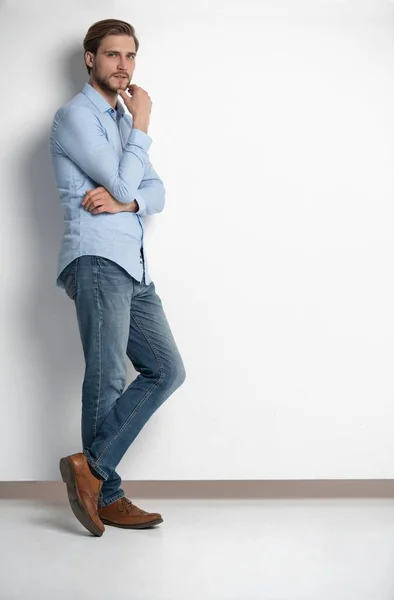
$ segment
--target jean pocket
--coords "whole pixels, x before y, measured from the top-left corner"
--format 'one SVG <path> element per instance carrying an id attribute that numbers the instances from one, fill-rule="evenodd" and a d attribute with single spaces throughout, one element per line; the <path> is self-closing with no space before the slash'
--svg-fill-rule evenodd
<path id="1" fill-rule="evenodd" d="M 64 286 L 65 291 L 68 296 L 73 300 L 75 299 L 76 295 L 76 275 L 77 263 L 78 259 L 73 260 L 62 272 L 59 276 Z"/>

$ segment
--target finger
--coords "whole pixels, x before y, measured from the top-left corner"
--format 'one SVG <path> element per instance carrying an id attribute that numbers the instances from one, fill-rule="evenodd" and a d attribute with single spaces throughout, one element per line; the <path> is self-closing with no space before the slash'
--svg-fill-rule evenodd
<path id="1" fill-rule="evenodd" d="M 90 210 L 93 200 L 90 196 L 86 198 L 82 204 L 84 209 L 86 210 Z"/>
<path id="2" fill-rule="evenodd" d="M 105 203 L 105 199 L 103 198 L 97 198 L 93 200 L 92 200 L 91 204 L 90 202 L 89 210 L 92 211 L 96 208 L 103 205 Z"/>
<path id="3" fill-rule="evenodd" d="M 89 191 L 85 191 L 85 195 L 82 201 L 82 206 L 85 206 L 89 199 Z"/>
<path id="4" fill-rule="evenodd" d="M 100 190 L 101 191 L 99 191 L 93 195 L 90 196 L 89 200 L 94 203 L 104 198 L 105 196 L 105 192 L 104 192 Z"/>
<path id="5" fill-rule="evenodd" d="M 94 197 L 90 196 L 85 206 L 84 207 L 85 209 L 90 211 L 97 206 L 103 203 L 105 199 L 105 193 L 104 193 L 100 191 L 99 193 L 95 194 L 95 196 Z"/>
<path id="6" fill-rule="evenodd" d="M 88 203 L 89 203 L 91 199 L 93 199 L 96 195 L 96 189 L 92 189 L 94 190 L 89 190 L 85 192 L 85 195 L 83 199 L 82 204 L 84 206 Z"/>
<path id="7" fill-rule="evenodd" d="M 92 214 L 98 214 L 105 211 L 105 207 L 104 205 L 100 205 L 92 210 Z"/>
<path id="8" fill-rule="evenodd" d="M 92 202 L 87 206 L 87 210 L 90 212 L 91 212 L 96 208 L 96 204 Z"/>
<path id="9" fill-rule="evenodd" d="M 105 193 L 105 188 L 104 188 L 100 186 L 90 191 L 89 190 L 88 194 L 90 198 L 94 198 L 98 196 L 96 195 L 101 195 L 104 191 Z"/>
<path id="10" fill-rule="evenodd" d="M 94 207 L 94 205 L 93 200 L 90 199 L 84 207 L 85 210 L 87 211 L 91 211 Z"/>
<path id="11" fill-rule="evenodd" d="M 93 198 L 97 196 L 97 194 L 101 194 L 107 190 L 102 186 L 98 186 L 97 188 L 89 190 L 86 190 L 84 198 L 83 203 L 86 203 L 87 200 L 91 198 Z"/>
<path id="12" fill-rule="evenodd" d="M 83 208 L 85 211 L 89 211 L 91 206 L 91 202 L 90 201 L 84 205 Z"/>

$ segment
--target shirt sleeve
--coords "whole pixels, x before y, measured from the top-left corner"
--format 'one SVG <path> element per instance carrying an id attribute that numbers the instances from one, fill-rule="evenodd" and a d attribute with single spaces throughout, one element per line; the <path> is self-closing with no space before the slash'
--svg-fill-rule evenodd
<path id="1" fill-rule="evenodd" d="M 139 210 L 135 214 L 142 216 L 147 216 L 152 214 L 161 212 L 163 210 L 165 203 L 165 189 L 162 181 L 150 162 L 148 161 L 147 169 L 139 188 L 134 197 L 137 201 L 139 206 Z"/>
<path id="2" fill-rule="evenodd" d="M 136 197 L 137 191 L 149 163 L 149 158 L 147 152 L 152 142 L 151 138 L 143 131 L 136 129 L 132 129 L 120 160 L 116 152 L 107 139 L 105 130 L 96 115 L 86 107 L 72 107 L 61 116 L 54 134 L 54 143 L 96 183 L 104 187 L 120 202 L 129 203 L 131 198 Z"/>

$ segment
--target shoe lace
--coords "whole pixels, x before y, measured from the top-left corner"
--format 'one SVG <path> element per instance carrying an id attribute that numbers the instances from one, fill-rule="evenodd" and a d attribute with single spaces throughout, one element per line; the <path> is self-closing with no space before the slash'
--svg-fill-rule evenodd
<path id="1" fill-rule="evenodd" d="M 133 504 L 131 500 L 126 497 L 124 497 L 123 496 L 122 501 L 125 505 L 127 512 L 129 512 L 129 508 L 130 506 L 130 509 Z"/>

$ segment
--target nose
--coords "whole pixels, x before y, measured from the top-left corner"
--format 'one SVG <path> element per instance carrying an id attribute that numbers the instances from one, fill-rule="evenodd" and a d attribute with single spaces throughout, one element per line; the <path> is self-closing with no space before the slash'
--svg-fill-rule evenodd
<path id="1" fill-rule="evenodd" d="M 119 71 L 127 71 L 127 61 L 126 57 L 124 57 L 120 56 L 119 59 L 118 63 L 118 67 Z"/>

